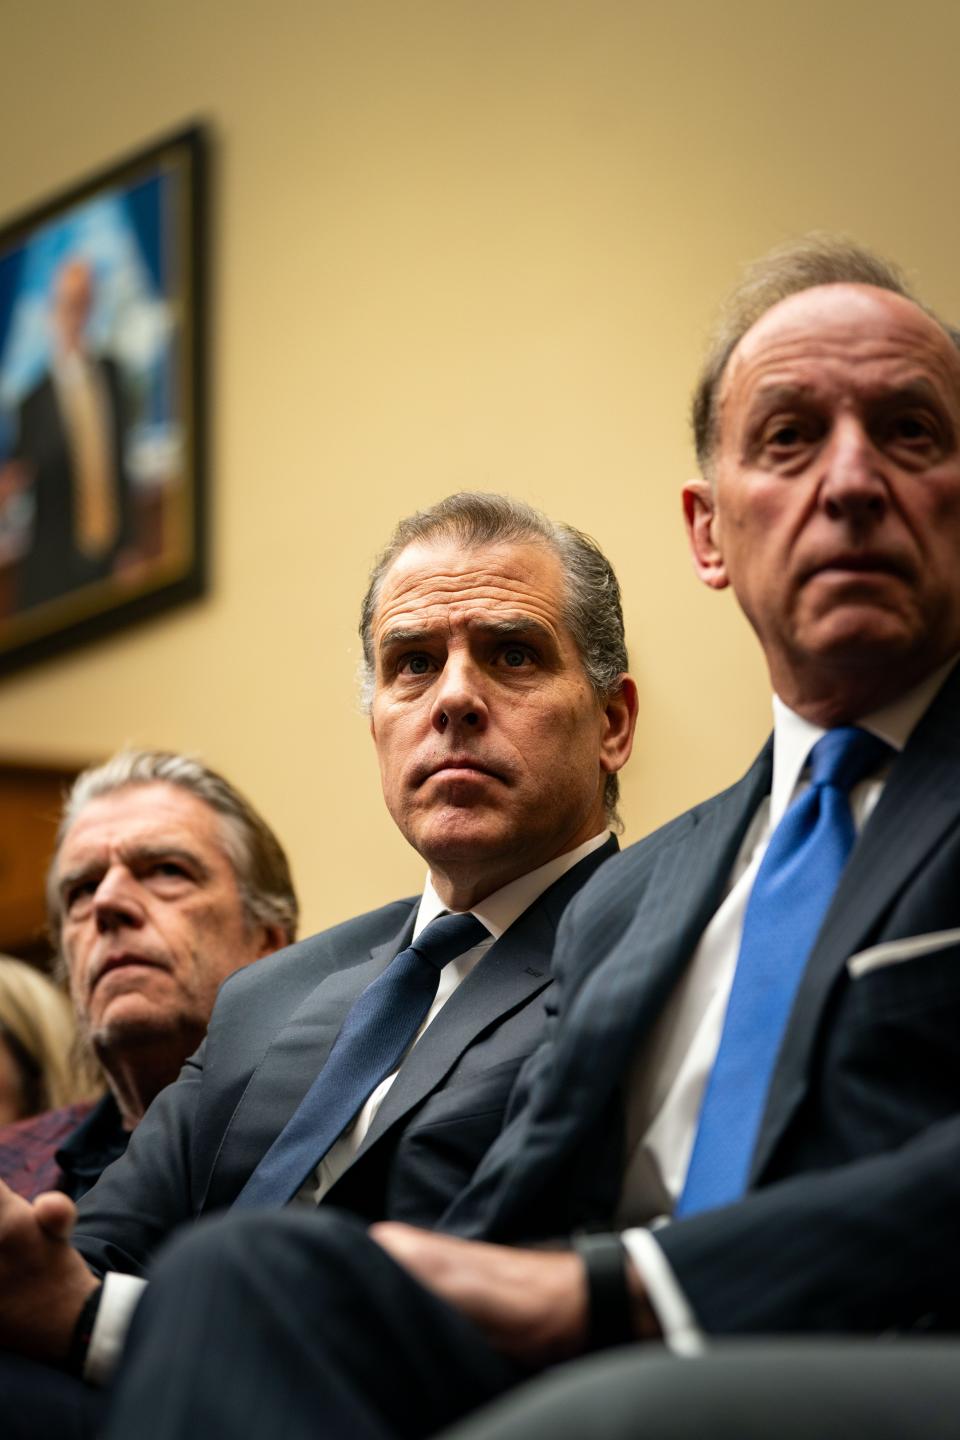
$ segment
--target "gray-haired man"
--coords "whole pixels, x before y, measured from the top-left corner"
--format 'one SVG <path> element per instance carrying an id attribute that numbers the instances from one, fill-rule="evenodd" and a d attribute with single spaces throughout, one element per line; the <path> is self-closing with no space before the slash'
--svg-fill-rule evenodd
<path id="1" fill-rule="evenodd" d="M 100 1102 L 52 1110 L 0 1130 L 0 1179 L 27 1198 L 55 1188 L 78 1200 L 126 1148 L 130 1135 L 159 1091 L 172 1081 L 204 1037 L 219 985 L 232 972 L 296 939 L 297 903 L 284 851 L 264 820 L 226 779 L 194 758 L 162 750 L 125 750 L 80 775 L 66 798 L 47 880 L 48 923 L 61 972 L 68 983 L 83 1043 L 101 1064 L 108 1088 Z"/>

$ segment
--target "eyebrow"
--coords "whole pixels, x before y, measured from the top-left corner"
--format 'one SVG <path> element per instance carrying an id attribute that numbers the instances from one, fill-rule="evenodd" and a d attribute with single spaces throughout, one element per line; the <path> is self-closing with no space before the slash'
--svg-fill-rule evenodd
<path id="1" fill-rule="evenodd" d="M 776 383 L 757 389 L 750 406 L 750 412 L 775 408 L 781 404 L 789 404 L 818 398 L 818 388 L 808 383 L 799 382 L 795 384 Z M 879 402 L 914 403 L 943 406 L 944 398 L 938 388 L 924 375 L 898 385 L 886 387 L 875 397 Z M 867 391 L 866 402 L 870 404 L 871 396 Z"/>
<path id="2" fill-rule="evenodd" d="M 546 644 L 556 643 L 554 633 L 548 626 L 531 617 L 524 616 L 496 621 L 481 620 L 467 621 L 469 632 L 496 638 L 508 639 L 521 637 L 537 639 Z M 402 644 L 426 644 L 436 639 L 439 633 L 446 633 L 439 627 L 434 629 L 397 627 L 388 631 L 381 637 L 378 648 L 382 653 Z"/>
<path id="3" fill-rule="evenodd" d="M 122 857 L 125 863 L 161 860 L 177 861 L 194 870 L 204 879 L 209 878 L 211 870 L 196 852 L 175 844 L 143 843 L 125 849 Z M 99 874 L 105 873 L 106 868 L 101 860 L 92 860 L 58 876 L 57 885 L 58 892 L 62 894 L 78 883 Z"/>

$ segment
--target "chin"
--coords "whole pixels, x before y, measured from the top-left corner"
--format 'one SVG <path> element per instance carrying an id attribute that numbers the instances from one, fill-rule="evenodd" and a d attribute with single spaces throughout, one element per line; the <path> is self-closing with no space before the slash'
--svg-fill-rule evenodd
<path id="1" fill-rule="evenodd" d="M 429 826 L 424 828 L 414 842 L 414 847 L 429 864 L 442 863 L 445 858 L 471 859 L 474 855 L 478 860 L 491 854 L 509 852 L 515 842 L 515 836 L 503 825 L 502 820 L 462 810 L 457 810 L 436 820 Z"/>
<path id="2" fill-rule="evenodd" d="M 862 608 L 852 607 L 844 612 L 832 615 L 813 628 L 807 644 L 801 644 L 799 649 L 814 658 L 856 665 L 860 663 L 874 664 L 880 661 L 896 661 L 919 650 L 917 628 L 900 615 L 871 608 L 865 614 Z"/>
<path id="3" fill-rule="evenodd" d="M 180 1029 L 184 1018 L 142 1003 L 113 1004 L 98 1022 L 91 1024 L 89 1033 L 94 1048 L 100 1051 L 155 1043 Z"/>

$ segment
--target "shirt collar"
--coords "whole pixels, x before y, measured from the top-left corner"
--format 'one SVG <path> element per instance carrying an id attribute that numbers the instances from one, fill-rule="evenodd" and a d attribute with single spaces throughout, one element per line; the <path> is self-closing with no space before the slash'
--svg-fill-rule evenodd
<path id="1" fill-rule="evenodd" d="M 112 1094 L 109 1090 L 56 1151 L 55 1159 L 64 1175 L 63 1188 L 76 1200 L 92 1185 L 106 1166 L 124 1153 L 130 1134 L 124 1130 L 121 1115 Z"/>
<path id="2" fill-rule="evenodd" d="M 609 840 L 609 832 L 605 831 L 531 872 L 511 882 L 479 902 L 471 911 L 487 928 L 494 940 L 498 940 L 514 921 L 551 885 L 581 860 L 598 849 Z M 414 929 L 414 939 L 434 919 L 448 908 L 436 893 L 431 877 L 428 873 Z"/>
<path id="3" fill-rule="evenodd" d="M 786 811 L 814 745 L 826 732 L 825 728 L 812 724 L 790 709 L 778 696 L 773 695 L 774 728 L 774 753 L 770 819 L 774 827 Z M 917 686 L 890 704 L 858 719 L 855 723 L 881 738 L 897 752 L 902 750 L 914 728 L 925 712 L 956 662 L 955 657 L 935 671 Z"/>

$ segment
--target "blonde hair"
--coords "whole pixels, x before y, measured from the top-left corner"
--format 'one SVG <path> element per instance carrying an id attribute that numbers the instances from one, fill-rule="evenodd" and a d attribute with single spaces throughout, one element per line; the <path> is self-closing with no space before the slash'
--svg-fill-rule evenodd
<path id="1" fill-rule="evenodd" d="M 23 1117 L 92 1097 L 97 1089 L 90 1076 L 75 1068 L 75 1023 L 72 1008 L 66 996 L 41 972 L 24 962 L 0 955 L 0 1038 L 7 1042 L 22 1075 Z"/>

